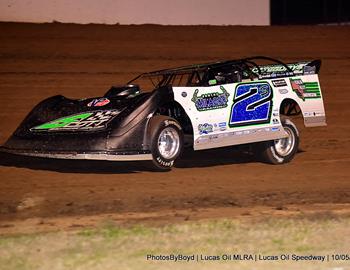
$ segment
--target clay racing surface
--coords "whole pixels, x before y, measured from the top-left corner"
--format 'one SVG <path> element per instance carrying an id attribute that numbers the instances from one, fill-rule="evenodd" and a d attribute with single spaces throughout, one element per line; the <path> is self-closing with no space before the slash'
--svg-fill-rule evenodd
<path id="1" fill-rule="evenodd" d="M 256 55 L 266 55 L 287 61 L 322 59 L 320 80 L 325 102 L 328 126 L 320 128 L 307 128 L 299 127 L 302 133 L 300 151 L 291 163 L 281 166 L 262 164 L 232 148 L 186 153 L 184 157 L 172 171 L 167 173 L 157 173 L 145 170 L 143 164 L 86 161 L 58 160 L 0 155 L 0 233 L 53 229 L 92 225 L 102 218 L 110 218 L 122 223 L 146 221 L 170 223 L 179 221 L 217 217 L 238 217 L 276 215 L 286 215 L 308 211 L 348 211 L 350 203 L 350 90 L 350 26 L 282 27 L 165 27 L 148 25 L 142 26 L 111 26 L 51 24 L 38 25 L 0 23 L 0 144 L 4 143 L 34 105 L 46 97 L 58 94 L 73 98 L 102 96 L 111 85 L 122 84 L 141 72 L 199 62 L 246 57 Z"/>

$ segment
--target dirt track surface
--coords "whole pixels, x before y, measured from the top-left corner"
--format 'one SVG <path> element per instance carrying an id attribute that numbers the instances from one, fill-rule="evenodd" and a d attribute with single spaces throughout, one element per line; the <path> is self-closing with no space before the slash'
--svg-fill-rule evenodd
<path id="1" fill-rule="evenodd" d="M 48 24 L 41 25 L 0 23 L 0 144 L 4 143 L 25 116 L 40 100 L 59 93 L 74 98 L 102 95 L 112 84 L 122 84 L 141 72 L 199 62 L 246 57 L 254 55 L 266 55 L 288 61 L 316 59 L 320 58 L 323 62 L 320 75 L 321 86 L 324 95 L 328 127 L 302 129 L 301 151 L 291 163 L 281 166 L 273 166 L 260 163 L 230 148 L 198 152 L 188 152 L 178 166 L 168 173 L 159 173 L 143 170 L 143 164 L 84 161 L 72 161 L 25 158 L 0 154 L 0 233 L 23 230 L 27 221 L 36 230 L 40 230 L 40 226 L 53 228 L 83 226 L 100 218 L 109 218 L 121 222 L 162 220 L 168 224 L 175 221 L 217 217 L 282 214 L 307 211 L 348 211 L 350 203 L 350 90 L 350 26 L 335 27 L 210 27 L 112 26 Z"/>

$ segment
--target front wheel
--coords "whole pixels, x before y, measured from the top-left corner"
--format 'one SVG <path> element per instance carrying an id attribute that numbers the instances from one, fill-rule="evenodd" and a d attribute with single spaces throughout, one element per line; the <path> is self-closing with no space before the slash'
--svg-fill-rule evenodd
<path id="1" fill-rule="evenodd" d="M 259 143 L 257 148 L 258 152 L 257 154 L 261 157 L 262 161 L 273 164 L 282 164 L 291 161 L 294 157 L 298 150 L 299 142 L 299 133 L 297 128 L 293 122 L 287 118 L 282 121 L 282 125 L 288 136 L 285 138 L 277 139 L 277 140 Z"/>
<path id="2" fill-rule="evenodd" d="M 179 123 L 175 119 L 165 116 L 156 116 L 151 119 L 149 128 L 150 134 L 151 145 L 151 149 L 153 160 L 153 164 L 156 170 L 167 171 L 171 169 L 174 164 L 175 160 L 179 157 L 182 151 L 184 142 L 182 129 Z"/>

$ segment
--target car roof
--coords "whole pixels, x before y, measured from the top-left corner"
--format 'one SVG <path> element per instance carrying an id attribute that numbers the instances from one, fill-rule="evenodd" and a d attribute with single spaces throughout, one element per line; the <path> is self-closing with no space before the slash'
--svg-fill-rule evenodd
<path id="1" fill-rule="evenodd" d="M 279 64 L 285 67 L 287 71 L 291 71 L 287 64 L 279 60 L 272 58 L 264 56 L 253 56 L 255 57 L 244 58 L 240 59 L 226 60 L 219 61 L 206 63 L 196 64 L 172 68 L 159 70 L 144 73 L 141 75 L 150 75 L 148 76 L 161 75 L 171 74 L 184 73 L 194 71 L 208 70 L 211 69 L 223 68 L 227 66 L 239 65 L 248 64 L 258 67 L 259 65 L 254 61 L 259 60 L 266 60 L 274 63 L 275 64 Z"/>

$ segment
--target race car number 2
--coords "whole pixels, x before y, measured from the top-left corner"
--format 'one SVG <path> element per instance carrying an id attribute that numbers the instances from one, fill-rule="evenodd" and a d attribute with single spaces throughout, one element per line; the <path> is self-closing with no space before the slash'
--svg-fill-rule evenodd
<path id="1" fill-rule="evenodd" d="M 237 85 L 236 88 L 232 107 L 229 122 L 229 127 L 235 127 L 251 125 L 268 123 L 270 122 L 272 106 L 272 100 L 273 94 L 271 86 L 266 82 L 261 82 L 257 83 L 245 83 Z"/>

